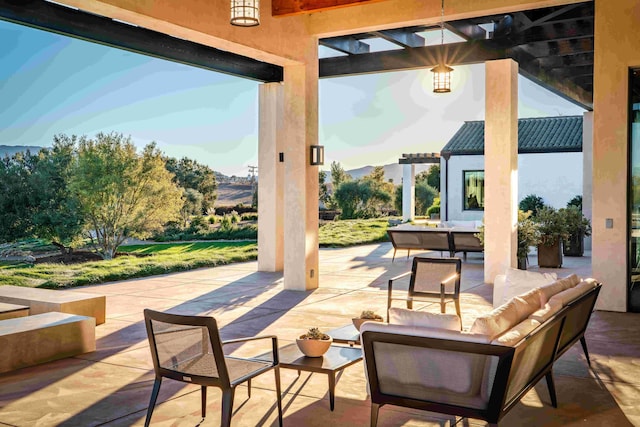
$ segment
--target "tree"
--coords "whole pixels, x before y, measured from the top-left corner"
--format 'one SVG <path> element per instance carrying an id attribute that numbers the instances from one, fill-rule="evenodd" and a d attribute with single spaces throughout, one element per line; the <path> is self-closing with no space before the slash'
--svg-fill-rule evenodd
<path id="1" fill-rule="evenodd" d="M 326 207 L 331 203 L 331 197 L 329 193 L 328 186 L 326 182 L 327 172 L 320 170 L 319 173 L 319 201 Z"/>
<path id="2" fill-rule="evenodd" d="M 48 239 L 61 250 L 62 254 L 66 256 L 72 252 L 74 246 L 81 242 L 84 219 L 78 205 L 78 200 L 70 190 L 69 186 L 73 167 L 75 160 L 77 137 L 62 134 L 55 135 L 52 149 L 44 148 L 35 157 L 35 168 L 30 178 L 31 194 L 31 202 L 33 206 L 33 214 L 32 218 L 35 234 L 39 237 Z"/>
<path id="3" fill-rule="evenodd" d="M 369 175 L 363 177 L 363 181 L 369 182 L 372 188 L 373 192 L 377 194 L 386 193 L 386 197 L 376 197 L 369 202 L 377 212 L 381 212 L 384 207 L 389 208 L 393 206 L 394 190 L 395 186 L 391 183 L 385 181 L 384 172 L 384 166 L 375 166 Z"/>
<path id="4" fill-rule="evenodd" d="M 105 259 L 113 258 L 118 248 L 127 237 L 147 238 L 153 231 L 160 230 L 167 221 L 179 219 L 179 210 L 183 205 L 181 191 L 173 181 L 174 176 L 165 168 L 165 161 L 154 143 L 147 145 L 141 154 L 137 154 L 134 146 L 130 138 L 117 133 L 104 134 L 100 132 L 95 139 L 82 139 L 79 144 L 77 161 L 70 185 L 71 191 L 77 194 L 80 209 L 86 220 L 85 228 L 99 254 Z"/>
<path id="5" fill-rule="evenodd" d="M 213 207 L 217 198 L 217 182 L 215 172 L 207 166 L 201 164 L 194 160 L 184 157 L 179 160 L 172 158 L 166 158 L 166 169 L 175 175 L 174 181 L 180 186 L 186 189 L 192 189 L 198 191 L 202 196 L 201 206 L 202 214 L 207 214 Z"/>
<path id="6" fill-rule="evenodd" d="M 183 195 L 184 203 L 180 211 L 184 227 L 186 228 L 189 224 L 191 217 L 195 215 L 201 215 L 202 206 L 203 200 L 203 195 L 199 192 L 191 188 L 183 189 Z"/>
<path id="7" fill-rule="evenodd" d="M 6 155 L 0 162 L 0 242 L 8 242 L 31 236 L 33 232 L 33 223 L 32 219 L 33 207 L 30 201 L 32 188 L 29 183 L 29 176 L 33 173 L 35 158 L 28 150 L 26 153 L 19 152 L 10 157 Z"/>
<path id="8" fill-rule="evenodd" d="M 388 203 L 393 199 L 389 193 L 376 188 L 370 180 L 357 180 L 351 181 L 343 182 L 334 194 L 335 199 L 342 212 L 341 219 L 370 218 L 378 216 L 379 211 L 376 209 L 376 205 Z"/>
<path id="9" fill-rule="evenodd" d="M 424 179 L 416 182 L 414 191 L 415 209 L 415 215 L 425 215 L 428 208 L 432 206 L 434 200 L 438 197 L 438 193 L 436 189 L 428 185 Z M 400 212 L 402 211 L 403 191 L 402 185 L 395 188 L 395 198 L 394 207 Z"/>
<path id="10" fill-rule="evenodd" d="M 428 170 L 421 172 L 415 176 L 415 183 L 424 182 L 439 192 L 440 190 L 440 165 L 435 164 L 431 166 Z"/>
<path id="11" fill-rule="evenodd" d="M 536 217 L 539 211 L 546 207 L 545 206 L 543 198 L 534 194 L 530 194 L 521 200 L 519 204 L 519 209 L 525 212 L 532 211 L 532 217 Z"/>
<path id="12" fill-rule="evenodd" d="M 331 176 L 331 180 L 333 187 L 334 193 L 340 185 L 344 182 L 351 181 L 351 176 L 345 172 L 345 171 L 339 162 L 333 161 L 330 168 Z"/>

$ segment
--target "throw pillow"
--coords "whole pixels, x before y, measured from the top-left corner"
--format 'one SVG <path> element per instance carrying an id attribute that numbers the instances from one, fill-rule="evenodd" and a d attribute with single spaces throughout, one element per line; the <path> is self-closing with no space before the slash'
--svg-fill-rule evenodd
<path id="1" fill-rule="evenodd" d="M 561 304 L 550 305 L 548 302 L 543 308 L 541 308 L 530 315 L 528 318 L 543 323 L 550 318 L 562 308 Z"/>
<path id="2" fill-rule="evenodd" d="M 551 298 L 553 296 L 558 293 L 571 288 L 577 285 L 580 281 L 577 275 L 573 274 L 548 285 L 541 287 L 540 302 L 542 308 Z"/>
<path id="3" fill-rule="evenodd" d="M 527 292 L 534 288 L 550 284 L 557 280 L 557 275 L 554 273 L 541 273 L 524 270 L 509 268 L 506 272 L 505 284 L 501 303 L 505 303 L 514 297 Z"/>
<path id="4" fill-rule="evenodd" d="M 542 324 L 538 320 L 526 319 L 497 338 L 492 341 L 492 344 L 497 344 L 507 346 L 513 346 L 520 341 L 532 331 Z"/>
<path id="5" fill-rule="evenodd" d="M 486 314 L 478 316 L 474 322 L 470 330 L 471 333 L 489 336 L 491 340 L 503 333 L 508 329 L 519 323 L 519 318 L 517 304 L 513 299 Z"/>
<path id="6" fill-rule="evenodd" d="M 535 288 L 525 293 L 518 296 L 514 297 L 518 314 L 519 321 L 526 319 L 530 314 L 540 309 L 541 308 L 540 301 L 540 288 Z"/>
<path id="7" fill-rule="evenodd" d="M 461 328 L 461 320 L 456 314 L 442 314 L 417 311 L 395 307 L 389 309 L 389 323 L 391 324 L 409 326 L 434 328 L 438 329 L 455 330 L 459 331 Z"/>

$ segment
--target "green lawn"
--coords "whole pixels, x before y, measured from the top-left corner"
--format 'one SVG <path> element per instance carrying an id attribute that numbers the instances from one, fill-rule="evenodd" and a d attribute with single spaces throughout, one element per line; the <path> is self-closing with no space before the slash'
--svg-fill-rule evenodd
<path id="1" fill-rule="evenodd" d="M 200 242 L 196 243 L 182 243 L 124 246 L 120 247 L 118 251 L 136 254 L 151 254 L 145 257 L 121 256 L 109 261 L 99 261 L 73 265 L 51 264 L 41 264 L 33 265 L 22 263 L 0 263 L 0 284 L 53 288 L 72 287 L 138 277 L 142 277 L 192 269 L 200 267 L 207 267 L 257 259 L 257 244 L 253 242 Z"/>
<path id="2" fill-rule="evenodd" d="M 140 277 L 152 276 L 171 272 L 188 270 L 200 267 L 209 267 L 257 259 L 257 242 L 224 242 L 184 242 L 123 246 L 118 251 L 133 254 L 148 255 L 143 257 L 135 256 L 120 256 L 113 260 L 90 262 L 72 265 L 52 264 L 36 264 L 0 262 L 0 284 L 7 284 L 32 287 L 61 288 L 72 287 Z M 340 247 L 386 241 L 387 219 L 371 219 L 369 220 L 349 220 L 328 222 L 320 226 L 319 235 L 320 247 Z"/>

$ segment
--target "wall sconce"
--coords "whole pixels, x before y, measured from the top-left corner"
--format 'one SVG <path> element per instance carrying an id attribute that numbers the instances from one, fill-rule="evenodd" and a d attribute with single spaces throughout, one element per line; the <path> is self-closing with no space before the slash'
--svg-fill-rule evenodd
<path id="1" fill-rule="evenodd" d="M 311 145 L 310 148 L 310 154 L 311 152 L 310 159 L 310 164 L 313 165 L 324 165 L 324 146 L 320 145 Z"/>
<path id="2" fill-rule="evenodd" d="M 231 17 L 230 22 L 232 25 L 246 27 L 256 26 L 260 24 L 259 17 L 259 0 L 231 0 Z"/>

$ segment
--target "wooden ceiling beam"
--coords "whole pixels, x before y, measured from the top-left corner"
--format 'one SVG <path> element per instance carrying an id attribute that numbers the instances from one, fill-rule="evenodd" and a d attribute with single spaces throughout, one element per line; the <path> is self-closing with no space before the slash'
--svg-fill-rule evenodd
<path id="1" fill-rule="evenodd" d="M 371 3 L 385 0 L 272 0 L 272 16 L 278 17 L 310 13 L 350 6 L 367 3 Z"/>
<path id="2" fill-rule="evenodd" d="M 411 47 L 420 47 L 425 46 L 425 39 L 414 32 L 403 29 L 398 29 L 396 30 L 384 30 L 370 33 L 371 34 L 390 42 L 400 46 L 404 48 Z"/>
<path id="3" fill-rule="evenodd" d="M 330 38 L 320 39 L 319 43 L 324 46 L 350 55 L 355 54 L 362 54 L 370 52 L 370 46 L 367 44 L 353 37 L 346 36 L 344 37 L 336 37 Z"/>
<path id="4" fill-rule="evenodd" d="M 486 39 L 486 32 L 481 26 L 470 23 L 464 22 L 450 22 L 445 24 L 445 28 L 450 31 L 467 40 L 482 40 Z"/>

